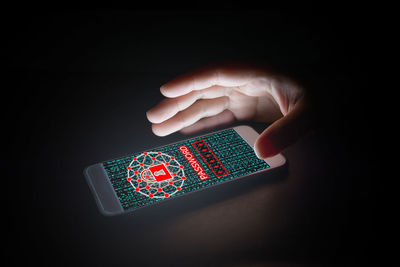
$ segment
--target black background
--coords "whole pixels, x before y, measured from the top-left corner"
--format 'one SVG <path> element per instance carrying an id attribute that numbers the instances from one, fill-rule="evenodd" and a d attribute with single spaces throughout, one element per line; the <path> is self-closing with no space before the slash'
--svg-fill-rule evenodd
<path id="1" fill-rule="evenodd" d="M 376 135 L 372 123 L 381 119 L 372 103 L 378 102 L 369 84 L 374 47 L 371 39 L 378 27 L 371 19 L 371 10 L 338 5 L 323 7 L 305 6 L 288 9 L 218 10 L 74 10 L 47 12 L 38 10 L 6 11 L 2 19 L 4 77 L 2 113 L 5 134 L 2 159 L 3 197 L 8 211 L 5 216 L 11 227 L 4 229 L 11 260 L 52 265 L 92 266 L 129 265 L 185 265 L 295 263 L 340 263 L 390 261 L 391 250 L 386 246 L 392 223 L 387 222 L 382 226 L 383 214 L 392 208 L 386 204 L 383 210 L 376 200 L 385 186 L 383 171 L 378 169 Z M 187 138 L 178 133 L 161 139 L 153 135 L 144 113 L 162 99 L 158 88 L 172 78 L 207 64 L 226 60 L 264 62 L 277 70 L 300 80 L 313 95 L 320 126 L 284 152 L 289 161 L 289 167 L 276 173 L 267 181 L 261 176 L 222 187 L 219 192 L 202 192 L 180 200 L 176 200 L 129 215 L 109 218 L 100 215 L 83 176 L 83 169 L 91 164 Z M 280 196 L 267 202 L 258 212 L 271 224 L 259 225 L 259 235 L 245 232 L 249 223 L 245 217 L 257 218 L 257 214 L 243 214 L 247 203 L 260 203 L 255 194 L 257 187 Z M 261 131 L 266 127 L 262 123 L 244 122 Z M 305 179 L 305 185 L 293 182 Z M 292 190 L 278 189 L 286 186 Z M 226 210 L 234 210 L 226 216 Z"/>

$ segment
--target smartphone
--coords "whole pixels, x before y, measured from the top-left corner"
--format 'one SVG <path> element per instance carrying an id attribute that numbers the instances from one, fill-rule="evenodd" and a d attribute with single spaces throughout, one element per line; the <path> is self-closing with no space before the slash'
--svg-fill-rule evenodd
<path id="1" fill-rule="evenodd" d="M 280 154 L 262 161 L 256 156 L 253 148 L 256 140 L 259 135 L 254 129 L 248 126 L 238 126 L 236 127 L 181 141 L 161 147 L 151 149 L 119 158 L 98 163 L 85 168 L 84 173 L 101 213 L 108 216 L 130 212 L 163 201 L 244 177 L 261 172 L 265 172 L 283 166 L 287 160 Z"/>

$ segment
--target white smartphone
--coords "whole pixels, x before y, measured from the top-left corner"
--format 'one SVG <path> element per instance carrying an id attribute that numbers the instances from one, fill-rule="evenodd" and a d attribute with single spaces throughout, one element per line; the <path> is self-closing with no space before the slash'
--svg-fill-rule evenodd
<path id="1" fill-rule="evenodd" d="M 259 134 L 252 128 L 248 126 L 239 126 L 232 128 L 193 138 L 119 158 L 92 165 L 83 170 L 87 181 L 93 193 L 100 212 L 105 215 L 115 215 L 133 211 L 163 201 L 226 182 L 238 179 L 256 173 L 268 171 L 283 166 L 287 160 L 280 154 L 266 160 L 258 159 L 253 148 Z"/>

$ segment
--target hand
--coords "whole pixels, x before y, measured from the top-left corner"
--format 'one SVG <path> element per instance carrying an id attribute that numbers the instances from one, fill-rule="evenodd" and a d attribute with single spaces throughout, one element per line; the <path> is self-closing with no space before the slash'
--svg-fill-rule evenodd
<path id="1" fill-rule="evenodd" d="M 266 68 L 235 64 L 237 65 L 221 65 L 204 68 L 179 77 L 163 85 L 159 91 L 167 98 L 147 112 L 147 118 L 152 124 L 152 131 L 159 136 L 164 136 L 179 131 L 187 134 L 231 123 L 235 120 L 252 120 L 266 122 L 274 122 L 261 133 L 255 144 L 255 152 L 259 158 L 265 158 L 273 156 L 294 142 L 310 128 L 310 112 L 303 88 L 292 80 L 281 75 L 274 74 Z"/>

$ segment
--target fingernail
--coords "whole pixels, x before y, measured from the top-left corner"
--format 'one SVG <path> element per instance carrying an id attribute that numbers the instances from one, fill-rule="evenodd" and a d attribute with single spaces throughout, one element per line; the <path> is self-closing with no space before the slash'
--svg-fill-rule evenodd
<path id="1" fill-rule="evenodd" d="M 152 113 L 150 109 L 149 111 L 146 112 L 146 116 L 148 120 L 152 123 L 155 123 L 154 118 L 152 118 L 152 114 L 150 113 Z"/>
<path id="2" fill-rule="evenodd" d="M 163 95 L 165 92 L 165 88 L 163 84 L 160 88 L 160 91 Z"/>

